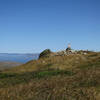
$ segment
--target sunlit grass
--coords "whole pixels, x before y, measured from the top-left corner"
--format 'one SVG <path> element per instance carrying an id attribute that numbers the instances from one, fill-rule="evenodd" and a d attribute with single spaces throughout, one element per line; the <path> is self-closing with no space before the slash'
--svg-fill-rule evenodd
<path id="1" fill-rule="evenodd" d="M 99 100 L 100 98 L 100 54 L 98 53 L 93 53 L 93 52 L 86 55 L 80 55 L 80 54 L 65 56 L 61 56 L 46 58 L 41 59 L 33 61 L 31 61 L 25 64 L 18 67 L 3 71 L 0 74 L 0 100 Z"/>

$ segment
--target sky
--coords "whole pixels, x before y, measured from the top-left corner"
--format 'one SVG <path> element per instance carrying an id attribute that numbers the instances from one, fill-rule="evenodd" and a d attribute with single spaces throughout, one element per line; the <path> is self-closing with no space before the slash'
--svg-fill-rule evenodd
<path id="1" fill-rule="evenodd" d="M 72 48 L 77 50 L 81 49 L 88 50 L 100 51 L 100 0 L 0 0 L 0 53 L 39 53 L 45 49 L 49 48 L 53 51 L 58 51 L 63 50 L 67 48 L 67 44 L 70 43 Z"/>

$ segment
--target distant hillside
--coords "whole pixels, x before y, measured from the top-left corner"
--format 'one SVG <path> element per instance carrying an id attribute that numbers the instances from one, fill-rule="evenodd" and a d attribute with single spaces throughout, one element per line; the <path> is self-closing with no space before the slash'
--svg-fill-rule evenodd
<path id="1" fill-rule="evenodd" d="M 21 65 L 23 63 L 11 62 L 0 62 L 0 70 L 8 69 L 13 67 Z"/>
<path id="2" fill-rule="evenodd" d="M 27 63 L 20 66 L 16 67 L 12 69 L 14 71 L 15 69 L 15 73 L 18 69 L 18 72 L 22 72 L 35 71 L 41 70 L 52 69 L 57 69 L 64 70 L 72 68 L 77 68 L 75 67 L 83 66 L 93 63 L 95 64 L 97 61 L 99 64 L 100 54 L 100 53 L 94 52 L 90 52 L 85 55 L 80 53 L 76 54 L 72 54 L 63 56 L 62 55 L 56 56 L 51 56 L 47 58 L 48 57 L 44 58 L 46 57 L 36 60 L 32 60 L 28 62 Z"/>
<path id="3" fill-rule="evenodd" d="M 7 61 L 14 62 L 18 62 L 25 63 L 31 60 L 38 59 L 39 54 L 25 54 L 11 53 L 0 53 L 0 61 L 3 62 L 1 61 L 5 62 L 3 61 L 9 62 Z"/>
<path id="4" fill-rule="evenodd" d="M 80 51 L 77 53 L 73 54 L 73 53 L 66 55 L 61 55 L 47 57 L 47 56 L 37 60 L 32 60 L 24 64 L 17 67 L 12 68 L 8 70 L 2 71 L 0 74 L 0 100 L 46 100 L 100 100 L 100 53 L 98 52 L 93 52 L 81 53 L 84 51 Z"/>

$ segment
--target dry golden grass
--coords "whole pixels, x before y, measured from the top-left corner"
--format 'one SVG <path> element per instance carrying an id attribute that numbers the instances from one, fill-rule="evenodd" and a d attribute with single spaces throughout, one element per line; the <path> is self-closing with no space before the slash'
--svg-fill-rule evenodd
<path id="1" fill-rule="evenodd" d="M 3 71 L 0 75 L 0 100 L 100 100 L 100 53 L 96 53 L 90 52 L 89 54 L 85 55 L 78 54 L 66 56 L 59 56 L 47 58 L 39 59 L 40 60 L 31 61 L 21 66 L 7 70 Z"/>
<path id="2" fill-rule="evenodd" d="M 58 56 L 46 58 L 41 59 L 37 60 L 31 61 L 25 64 L 18 67 L 12 68 L 13 69 L 7 71 L 9 71 L 18 72 L 16 73 L 25 72 L 35 71 L 39 70 L 52 68 L 53 69 L 59 69 L 64 70 L 70 68 L 74 68 L 86 62 L 87 62 L 88 58 L 88 56 L 86 56 L 79 54 L 71 54 L 73 55 L 63 56 Z"/>

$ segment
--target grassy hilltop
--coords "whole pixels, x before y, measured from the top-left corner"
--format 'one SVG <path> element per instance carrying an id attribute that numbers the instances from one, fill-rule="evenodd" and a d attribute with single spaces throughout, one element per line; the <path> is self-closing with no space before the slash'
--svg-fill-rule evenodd
<path id="1" fill-rule="evenodd" d="M 67 55 L 62 56 L 58 56 L 44 57 L 40 59 L 31 61 L 27 63 L 17 67 L 6 70 L 0 72 L 0 100 L 100 100 L 100 53 L 98 52 L 88 52 L 88 53 L 83 55 L 83 54 L 80 53 Z"/>

